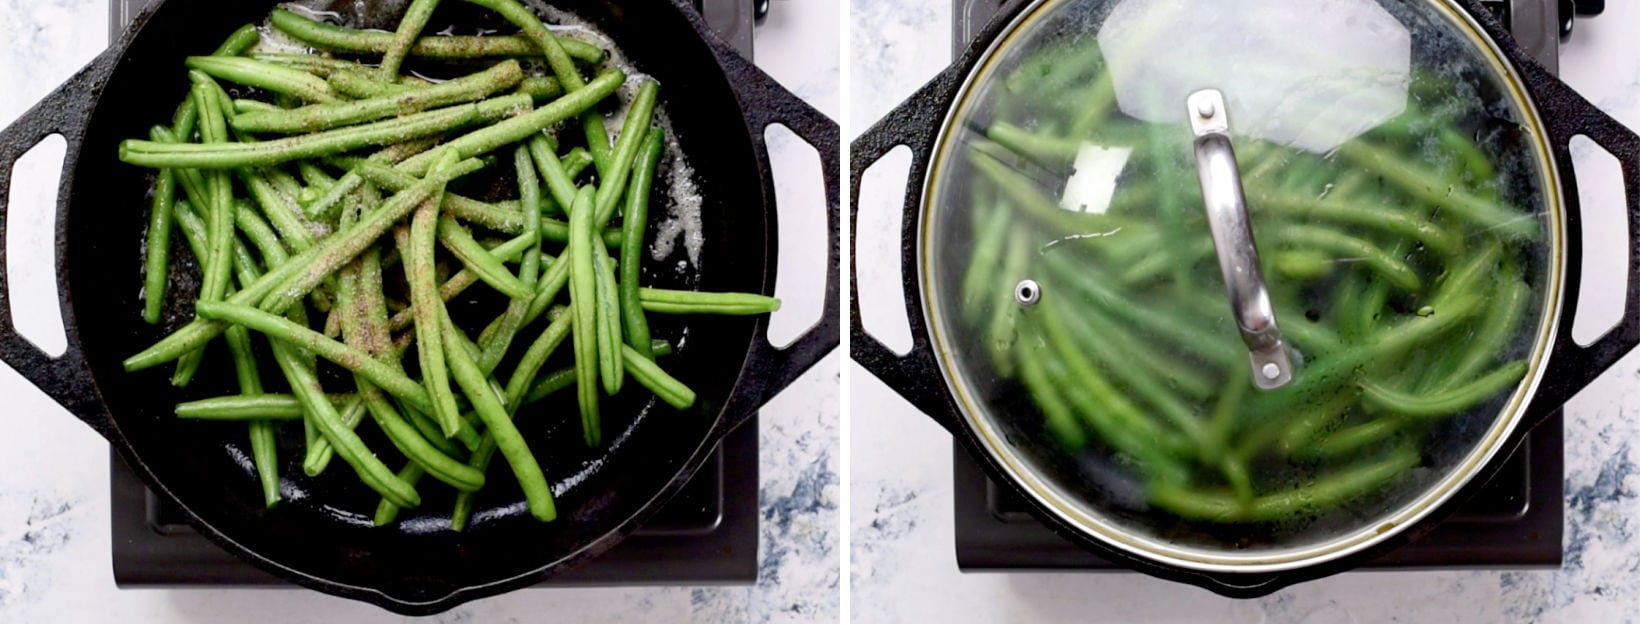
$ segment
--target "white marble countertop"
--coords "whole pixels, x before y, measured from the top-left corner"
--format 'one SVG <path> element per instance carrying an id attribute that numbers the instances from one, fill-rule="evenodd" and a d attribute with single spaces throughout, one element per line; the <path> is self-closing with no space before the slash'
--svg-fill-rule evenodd
<path id="1" fill-rule="evenodd" d="M 111 573 L 107 444 L 6 366 L 0 365 L 0 401 L 10 435 L 0 436 L 0 622 L 226 622 L 251 617 L 270 622 L 396 622 L 404 619 L 374 607 L 303 590 L 117 590 Z M 760 576 L 756 586 L 694 588 L 529 589 L 467 605 L 430 620 L 445 622 L 533 622 L 547 605 L 571 622 L 829 622 L 838 620 L 838 354 L 832 355 L 761 411 L 761 521 Z M 99 52 L 106 43 L 108 0 L 0 0 L 0 124 L 8 124 Z M 778 2 L 756 39 L 758 64 L 828 115 L 839 115 L 837 11 L 835 2 Z M 49 212 L 13 213 L 12 272 L 18 301 L 12 304 L 20 324 L 32 327 L 55 325 L 50 282 Z M 818 186 L 818 176 L 795 141 L 774 141 L 774 159 L 784 204 L 787 197 Z M 792 302 L 773 323 L 788 336 L 820 313 L 813 283 L 782 277 L 777 294 Z M 814 266 L 821 240 L 787 244 L 806 266 Z M 55 177 L 55 164 L 18 170 L 19 180 Z M 16 201 L 46 207 L 56 190 L 38 190 Z"/>
<path id="2" fill-rule="evenodd" d="M 859 366 L 850 364 L 851 518 L 851 610 L 857 622 L 1127 622 L 1499 622 L 1510 621 L 1611 622 L 1640 620 L 1640 471 L 1640 433 L 1640 356 L 1628 356 L 1567 405 L 1565 432 L 1566 545 L 1564 566 L 1552 571 L 1358 572 L 1296 586 L 1259 600 L 1239 601 L 1222 598 L 1200 589 L 1133 574 L 960 574 L 953 555 L 951 437 Z M 950 62 L 950 1 L 851 0 L 851 132 L 857 135 Z M 1610 2 L 1603 17 L 1577 21 L 1575 36 L 1563 50 L 1562 75 L 1581 93 L 1632 128 L 1640 127 L 1640 6 L 1631 2 Z M 898 265 L 898 186 L 891 196 L 861 199 L 860 258 L 873 271 L 858 278 L 867 317 L 885 319 L 867 328 L 910 345 L 900 311 L 899 277 L 881 267 Z M 1620 182 L 1611 174 L 1581 177 L 1580 183 L 1596 193 L 1585 205 L 1599 204 L 1620 215 Z M 1588 154 L 1578 154 L 1580 169 Z"/>

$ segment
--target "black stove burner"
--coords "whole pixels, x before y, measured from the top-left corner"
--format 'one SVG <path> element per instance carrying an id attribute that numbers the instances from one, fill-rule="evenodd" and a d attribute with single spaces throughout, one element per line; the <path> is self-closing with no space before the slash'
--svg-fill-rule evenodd
<path id="1" fill-rule="evenodd" d="M 725 438 L 718 449 L 673 501 L 617 547 L 579 568 L 554 576 L 543 586 L 672 584 L 679 585 L 748 584 L 756 581 L 758 541 L 758 425 L 755 417 Z M 128 587 L 232 585 L 263 586 L 289 586 L 286 582 L 241 560 L 214 545 L 187 525 L 181 512 L 152 494 L 117 454 L 111 451 L 112 565 L 117 586 Z M 743 55 L 751 59 L 754 18 L 754 0 L 694 0 L 707 23 Z M 156 0 L 111 0 L 110 39 L 116 39 L 137 13 Z"/>
<path id="2" fill-rule="evenodd" d="M 1563 492 L 1562 417 L 1558 412 L 1535 430 L 1490 482 L 1470 484 L 1465 493 L 1475 494 L 1446 521 L 1415 541 L 1363 566 L 1372 569 L 1419 568 L 1507 568 L 1558 567 L 1562 560 L 1564 501 Z M 965 572 L 1051 570 L 1117 571 L 1125 569 L 1091 553 L 1055 534 L 1027 512 L 1027 503 L 993 483 L 958 443 L 954 445 L 955 550 L 959 568 Z M 1511 25 L 1514 36 L 1531 55 L 1551 71 L 1558 69 L 1558 46 L 1562 20 L 1571 18 L 1554 0 L 1485 0 L 1481 3 Z M 995 14 L 1018 0 L 953 0 L 953 58 L 962 54 Z M 1595 10 L 1596 1 L 1578 0 L 1579 14 Z"/>

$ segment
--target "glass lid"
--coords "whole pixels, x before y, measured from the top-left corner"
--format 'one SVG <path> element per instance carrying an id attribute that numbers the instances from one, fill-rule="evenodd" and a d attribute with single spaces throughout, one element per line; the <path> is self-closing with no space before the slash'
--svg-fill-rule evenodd
<path id="1" fill-rule="evenodd" d="M 1280 570 L 1359 550 L 1395 533 L 1443 502 L 1499 449 L 1539 377 L 1560 299 L 1561 216 L 1555 175 L 1534 110 L 1495 46 L 1461 10 L 1447 3 L 1382 0 L 1056 0 L 1026 8 L 972 72 L 942 131 L 925 189 L 920 256 L 925 309 L 945 376 L 986 452 L 1053 514 L 1119 548 L 1191 569 Z"/>

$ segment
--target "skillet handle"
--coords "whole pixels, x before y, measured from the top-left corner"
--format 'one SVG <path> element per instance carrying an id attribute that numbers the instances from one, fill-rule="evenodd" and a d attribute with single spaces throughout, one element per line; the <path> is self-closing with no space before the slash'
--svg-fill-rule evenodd
<path id="1" fill-rule="evenodd" d="M 1640 137 L 1535 63 L 1522 63 L 1522 75 L 1538 99 L 1555 157 L 1564 180 L 1563 198 L 1566 209 L 1566 259 L 1570 278 L 1566 282 L 1558 333 L 1553 344 L 1545 376 L 1533 405 L 1533 412 L 1550 413 L 1640 344 L 1640 285 L 1640 207 Z M 1581 284 L 1576 267 L 1583 254 L 1582 218 L 1569 144 L 1572 138 L 1581 134 L 1614 155 L 1621 164 L 1630 236 L 1627 287 L 1623 318 L 1614 328 L 1587 347 L 1576 345 L 1571 336 Z"/>
<path id="2" fill-rule="evenodd" d="M 105 437 L 114 435 L 113 421 L 101 403 L 84 358 L 69 297 L 62 243 L 67 227 L 67 207 L 71 191 L 74 166 L 81 154 L 87 125 L 96 100 L 118 60 L 120 51 L 117 47 L 103 53 L 0 133 L 0 359 L 53 399 Z M 67 143 L 59 186 L 55 222 L 57 252 L 54 266 L 58 281 L 59 307 L 67 340 L 66 352 L 56 357 L 47 355 L 16 332 L 12 319 L 5 241 L 9 214 L 10 186 L 15 162 L 40 142 L 53 134 L 61 135 Z"/>
<path id="3" fill-rule="evenodd" d="M 948 431 L 957 431 L 957 412 L 935 358 L 926 321 L 918 302 L 922 302 L 921 276 L 917 274 L 919 245 L 918 238 L 923 178 L 929 167 L 937 131 L 962 81 L 961 64 L 954 64 L 930 81 L 857 138 L 851 146 L 851 248 L 855 250 L 850 305 L 851 358 Z M 859 263 L 859 222 L 861 185 L 865 171 L 892 150 L 903 145 L 911 150 L 912 160 L 904 197 L 900 239 L 903 298 L 913 343 L 910 351 L 903 355 L 895 353 L 865 331 L 861 311 L 859 285 L 864 268 Z"/>
<path id="4" fill-rule="evenodd" d="M 742 385 L 725 412 L 738 419 L 748 418 L 768 400 L 795 381 L 798 377 L 836 349 L 840 341 L 840 209 L 838 199 L 840 168 L 840 133 L 837 123 L 799 98 L 764 72 L 718 42 L 720 59 L 745 113 L 762 166 L 767 168 L 768 154 L 765 131 L 768 126 L 780 123 L 816 149 L 820 157 L 825 188 L 827 211 L 827 257 L 824 302 L 820 320 L 785 348 L 776 348 L 767 338 L 768 318 L 763 316 L 757 324 L 752 347 L 743 367 Z M 765 190 L 766 202 L 772 206 L 776 202 L 771 190 Z M 774 284 L 772 274 L 766 285 L 771 292 Z"/>

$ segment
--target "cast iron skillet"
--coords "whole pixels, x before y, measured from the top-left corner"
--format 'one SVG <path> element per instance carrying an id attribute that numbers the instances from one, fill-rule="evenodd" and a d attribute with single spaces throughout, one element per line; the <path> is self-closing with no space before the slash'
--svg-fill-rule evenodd
<path id="1" fill-rule="evenodd" d="M 725 435 L 839 343 L 837 127 L 718 40 L 684 0 L 618 3 L 595 0 L 556 0 L 609 35 L 640 70 L 657 78 L 681 148 L 697 172 L 705 238 L 698 276 L 655 278 L 701 289 L 774 293 L 777 233 L 774 189 L 763 137 L 766 125 L 782 123 L 818 149 L 825 167 L 830 247 L 824 313 L 816 326 L 783 350 L 766 340 L 767 318 L 694 318 L 658 327 L 657 334 L 681 339 L 678 353 L 662 362 L 701 396 L 696 407 L 682 414 L 656 407 L 634 390 L 605 409 L 606 447 L 585 449 L 572 399 L 543 402 L 520 413 L 519 421 L 558 494 L 559 520 L 545 525 L 527 517 L 516 486 L 498 460 L 466 533 L 444 530 L 452 497 L 436 481 L 423 482 L 424 505 L 396 527 L 372 528 L 368 517 L 378 499 L 342 464 L 316 479 L 303 478 L 293 449 L 281 452 L 284 502 L 269 512 L 248 473 L 244 427 L 179 422 L 170 412 L 177 400 L 231 392 L 224 366 L 207 366 L 187 392 L 171 390 L 163 368 L 126 375 L 120 361 L 180 325 L 189 315 L 172 310 L 169 327 L 155 328 L 140 321 L 140 251 L 151 173 L 118 162 L 116 144 L 168 119 L 187 87 L 183 56 L 208 53 L 237 26 L 265 18 L 273 1 L 167 0 L 138 19 L 122 39 L 0 135 L 0 202 L 8 197 L 12 165 L 27 149 L 54 132 L 68 139 L 56 224 L 60 306 L 69 346 L 61 357 L 48 357 L 15 333 L 7 305 L 0 305 L 0 358 L 110 441 L 153 491 L 177 503 L 200 533 L 258 566 L 299 584 L 407 614 L 428 614 L 540 581 L 606 551 L 658 510 L 691 476 Z M 5 293 L 4 250 L 0 244 L 0 293 Z M 439 10 L 464 11 L 465 3 L 449 2 Z M 4 235 L 6 211 L 0 203 L 0 236 Z M 390 448 L 380 439 L 367 439 L 375 449 Z"/>
<path id="2" fill-rule="evenodd" d="M 923 316 L 919 263 L 923 189 L 936 137 L 964 82 L 991 43 L 1032 2 L 1017 0 L 997 14 L 963 55 L 854 141 L 851 147 L 851 205 L 857 205 L 863 172 L 893 148 L 903 145 L 912 150 L 912 176 L 904 198 L 901 263 L 906 311 L 913 339 L 912 349 L 903 355 L 892 352 L 863 330 L 857 285 L 851 287 L 851 358 L 953 434 L 991 479 L 1030 503 L 1031 514 L 1062 536 L 1097 555 L 1145 573 L 1199 586 L 1224 596 L 1250 598 L 1266 595 L 1291 585 L 1348 570 L 1406 544 L 1440 523 L 1480 488 L 1468 487 L 1418 525 L 1362 553 L 1295 570 L 1268 574 L 1207 573 L 1156 563 L 1108 546 L 1043 508 L 999 465 L 965 421 L 935 358 L 927 319 Z M 1640 267 L 1640 137 L 1601 111 L 1528 57 L 1491 13 L 1472 0 L 1457 0 L 1498 44 L 1524 81 L 1539 110 L 1561 176 L 1566 238 L 1562 258 L 1567 277 L 1559 326 L 1542 383 L 1526 405 L 1522 421 L 1500 452 L 1469 482 L 1475 487 L 1491 479 L 1533 427 L 1550 417 L 1560 406 L 1640 343 L 1640 316 L 1630 310 L 1616 327 L 1586 348 L 1575 344 L 1571 337 L 1580 285 L 1582 246 L 1581 214 L 1568 143 L 1575 135 L 1587 136 L 1619 159 L 1624 177 L 1631 240 L 1629 267 Z M 1626 303 L 1640 301 L 1640 279 L 1629 279 Z M 854 215 L 854 243 L 857 250 L 858 214 Z M 854 284 L 858 285 L 860 266 L 856 263 Z"/>

